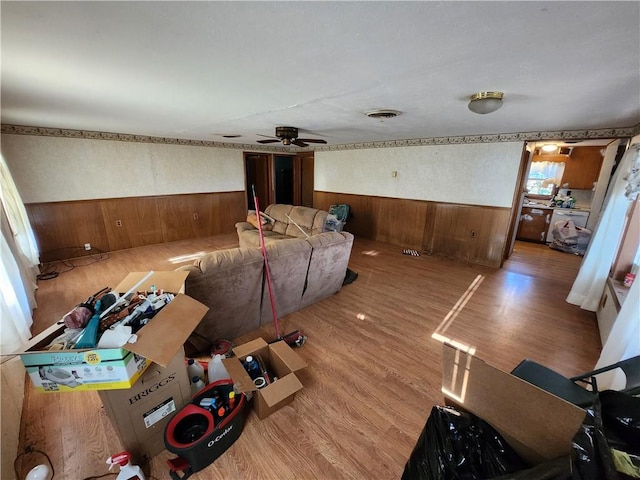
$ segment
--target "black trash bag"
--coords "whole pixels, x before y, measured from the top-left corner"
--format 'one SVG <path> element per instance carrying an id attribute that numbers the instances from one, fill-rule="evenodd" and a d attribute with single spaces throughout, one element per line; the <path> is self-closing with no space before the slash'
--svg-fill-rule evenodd
<path id="1" fill-rule="evenodd" d="M 588 409 L 583 423 L 573 438 L 571 455 L 572 473 L 573 480 L 614 480 L 618 479 L 612 456 L 603 428 L 601 409 L 601 402 L 598 395 L 593 405 Z"/>
<path id="2" fill-rule="evenodd" d="M 450 407 L 434 406 L 424 428 L 404 469 L 402 480 L 483 480 L 518 471 L 526 467 L 522 460 L 495 429 L 481 419 Z"/>
<path id="3" fill-rule="evenodd" d="M 636 397 L 622 392 L 610 390 L 607 390 L 599 393 L 601 408 L 602 420 L 606 438 L 610 447 L 633 455 L 640 456 L 640 397 Z"/>
<path id="4" fill-rule="evenodd" d="M 567 455 L 543 463 L 531 468 L 495 478 L 491 480 L 572 480 L 571 465 L 570 457 Z"/>

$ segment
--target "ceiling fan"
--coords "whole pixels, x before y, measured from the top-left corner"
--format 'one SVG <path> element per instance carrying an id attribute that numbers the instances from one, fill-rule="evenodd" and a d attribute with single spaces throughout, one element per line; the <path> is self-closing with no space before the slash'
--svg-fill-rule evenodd
<path id="1" fill-rule="evenodd" d="M 265 140 L 258 140 L 257 143 L 265 144 L 282 142 L 283 145 L 287 146 L 292 144 L 301 147 L 307 147 L 309 143 L 315 143 L 326 144 L 327 142 L 322 139 L 318 139 L 298 138 L 298 128 L 286 126 L 282 126 L 280 127 L 276 127 L 275 134 L 276 138 Z"/>

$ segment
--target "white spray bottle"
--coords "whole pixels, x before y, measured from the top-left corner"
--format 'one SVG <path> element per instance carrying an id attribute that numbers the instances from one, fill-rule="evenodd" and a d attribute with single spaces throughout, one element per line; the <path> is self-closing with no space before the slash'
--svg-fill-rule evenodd
<path id="1" fill-rule="evenodd" d="M 141 468 L 136 465 L 131 465 L 130 461 L 131 455 L 128 451 L 123 451 L 108 458 L 106 462 L 109 466 L 110 471 L 114 464 L 120 466 L 120 471 L 115 480 L 147 480 Z"/>

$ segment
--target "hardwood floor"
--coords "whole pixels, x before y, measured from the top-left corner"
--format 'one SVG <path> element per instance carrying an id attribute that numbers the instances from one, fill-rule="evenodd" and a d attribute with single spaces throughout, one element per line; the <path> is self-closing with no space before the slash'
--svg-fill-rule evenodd
<path id="1" fill-rule="evenodd" d="M 431 336 L 434 332 L 476 348 L 478 357 L 508 372 L 526 356 L 570 376 L 593 368 L 601 349 L 595 314 L 564 302 L 582 259 L 538 244 L 517 242 L 513 256 L 498 270 L 436 257 L 403 255 L 400 247 L 356 238 L 349 267 L 359 274 L 358 279 L 330 298 L 281 319 L 281 329 L 285 332 L 298 328 L 306 333 L 309 341 L 297 351 L 310 366 L 299 375 L 304 386 L 291 404 L 261 422 L 251 411 L 239 440 L 207 469 L 193 475 L 192 479 L 399 479 L 433 404 L 442 404 L 440 355 L 442 345 Z M 107 473 L 106 458 L 122 448 L 95 392 L 39 394 L 27 383 L 20 446 L 32 445 L 50 455 L 58 478 L 79 479 Z M 237 245 L 237 236 L 231 235 L 145 247 L 112 253 L 106 260 L 61 274 L 58 278 L 39 282 L 34 334 L 56 321 L 72 307 L 105 285 L 115 285 L 130 271 L 169 270 L 192 261 L 183 257 Z M 175 456 L 164 450 L 146 467 L 154 478 L 168 478 L 167 459 Z M 267 327 L 236 340 L 238 344 L 256 337 L 273 338 L 273 328 Z"/>

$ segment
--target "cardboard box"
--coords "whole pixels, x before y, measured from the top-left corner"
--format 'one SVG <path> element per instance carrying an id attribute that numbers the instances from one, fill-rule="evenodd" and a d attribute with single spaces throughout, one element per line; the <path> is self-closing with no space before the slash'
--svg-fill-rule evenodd
<path id="1" fill-rule="evenodd" d="M 304 387 L 294 373 L 308 366 L 283 340 L 272 344 L 267 344 L 264 339 L 259 338 L 250 342 L 233 348 L 234 357 L 223 360 L 225 367 L 239 390 L 243 392 L 254 392 L 254 408 L 259 418 L 264 419 L 279 409 L 293 401 L 296 392 Z M 259 355 L 265 363 L 267 370 L 274 373 L 278 380 L 260 389 L 256 387 L 241 363 L 248 355 Z"/>
<path id="2" fill-rule="evenodd" d="M 571 453 L 572 439 L 582 424 L 585 416 L 584 410 L 525 381 L 490 365 L 473 355 L 445 343 L 442 356 L 443 370 L 442 389 L 446 403 L 480 417 L 496 429 L 522 458 L 532 466 Z"/>
<path id="3" fill-rule="evenodd" d="M 135 465 L 145 463 L 164 449 L 164 430 L 166 425 L 176 412 L 191 401 L 191 388 L 186 368 L 183 348 L 180 348 L 166 368 L 153 362 L 132 388 L 125 390 L 107 390 L 98 392 L 104 406 L 105 411 L 125 449 L 133 455 Z"/>
<path id="4" fill-rule="evenodd" d="M 19 354 L 36 389 L 42 392 L 58 391 L 63 392 L 89 390 L 105 390 L 130 388 L 150 365 L 152 361 L 164 367 L 168 365 L 209 308 L 180 292 L 184 292 L 184 282 L 188 273 L 183 271 L 156 272 L 137 290 L 150 290 L 151 284 L 168 292 L 178 293 L 174 299 L 167 305 L 146 325 L 138 333 L 136 343 L 128 343 L 121 348 L 64 350 L 52 351 L 44 350 L 50 343 L 64 331 L 65 325 L 60 321 L 30 341 L 25 350 Z M 128 275 L 113 291 L 125 293 L 145 276 L 148 272 L 135 272 Z"/>

